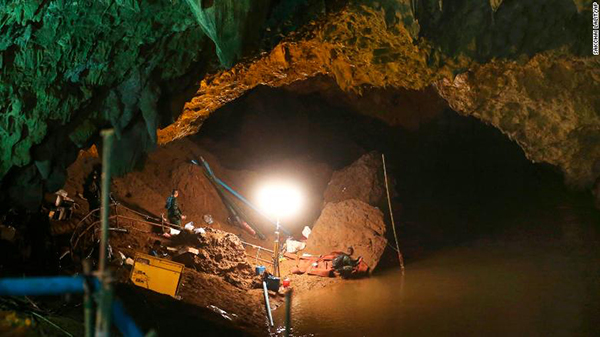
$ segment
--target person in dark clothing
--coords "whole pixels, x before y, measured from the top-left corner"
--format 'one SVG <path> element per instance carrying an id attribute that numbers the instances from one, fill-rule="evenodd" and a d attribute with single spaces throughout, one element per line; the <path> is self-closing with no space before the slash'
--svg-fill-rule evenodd
<path id="1" fill-rule="evenodd" d="M 333 259 L 332 264 L 333 268 L 339 273 L 342 278 L 348 278 L 351 276 L 352 272 L 358 263 L 360 258 L 355 260 L 351 256 L 353 255 L 354 251 L 353 247 L 348 247 L 348 253 L 341 253 Z"/>
<path id="2" fill-rule="evenodd" d="M 100 208 L 101 200 L 101 180 L 100 182 L 101 166 L 97 165 L 90 174 L 87 178 L 84 187 L 84 196 L 87 200 L 89 205 L 89 211 L 92 211 L 96 209 Z"/>
<path id="3" fill-rule="evenodd" d="M 168 218 L 169 222 L 176 225 L 181 226 L 181 221 L 187 217 L 183 215 L 181 210 L 179 207 L 177 198 L 178 198 L 179 193 L 177 189 L 174 189 L 171 195 L 167 199 L 166 207 L 168 211 Z"/>
<path id="4" fill-rule="evenodd" d="M 152 247 L 149 252 L 150 255 L 158 257 L 163 257 L 167 256 L 167 254 L 164 250 L 159 240 L 155 240 L 155 241 Z"/>

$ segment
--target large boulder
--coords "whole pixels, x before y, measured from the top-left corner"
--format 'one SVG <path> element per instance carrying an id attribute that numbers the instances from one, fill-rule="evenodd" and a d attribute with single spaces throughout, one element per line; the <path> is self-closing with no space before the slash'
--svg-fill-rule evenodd
<path id="1" fill-rule="evenodd" d="M 372 270 L 376 267 L 387 244 L 387 239 L 385 238 L 386 226 L 384 222 L 383 213 L 378 209 L 360 200 L 352 199 L 334 203 L 328 203 L 315 224 L 309 237 L 305 251 L 314 254 L 327 254 L 333 251 L 346 251 L 349 246 L 354 248 L 354 257 L 362 256 Z"/>
<path id="2" fill-rule="evenodd" d="M 351 165 L 341 170 L 334 172 L 326 190 L 324 194 L 324 203 L 337 202 L 352 199 L 359 200 L 374 206 L 378 205 L 384 194 L 382 174 L 382 164 L 381 155 L 376 152 L 370 152 L 361 157 Z"/>

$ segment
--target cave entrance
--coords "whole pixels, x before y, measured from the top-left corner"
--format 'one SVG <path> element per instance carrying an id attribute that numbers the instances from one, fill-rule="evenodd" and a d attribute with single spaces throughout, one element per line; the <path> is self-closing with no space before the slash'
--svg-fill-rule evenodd
<path id="1" fill-rule="evenodd" d="M 282 88 L 259 87 L 213 113 L 205 122 L 200 132 L 191 138 L 219 158 L 224 167 L 239 170 L 252 170 L 267 175 L 270 171 L 289 170 L 309 181 L 311 173 L 302 171 L 294 163 L 304 161 L 309 166 L 324 166 L 337 171 L 349 165 L 363 154 L 372 151 L 386 154 L 389 172 L 393 180 L 393 204 L 406 255 L 410 258 L 439 248 L 458 245 L 478 239 L 530 235 L 534 232 L 545 237 L 560 237 L 565 231 L 558 218 L 579 217 L 590 221 L 594 213 L 586 196 L 566 190 L 559 171 L 548 165 L 530 163 L 520 147 L 495 128 L 470 117 L 460 116 L 446 105 L 432 89 L 419 92 L 382 89 L 367 89 L 361 96 L 342 92 L 332 80 L 319 77 Z M 313 203 L 312 215 L 302 221 L 314 221 L 321 211 L 322 198 Z M 317 196 L 325 187 L 322 181 L 311 186 Z"/>
<path id="2" fill-rule="evenodd" d="M 155 298 L 135 288 L 124 287 L 132 305 L 151 298 L 142 311 L 136 309 L 145 328 L 158 328 L 154 317 L 156 305 L 170 312 L 187 309 L 193 318 L 180 317 L 182 324 L 158 325 L 159 333 L 186 334 L 214 318 L 213 305 L 239 317 L 234 326 L 257 334 L 264 333 L 263 296 L 253 285 L 255 264 L 270 264 L 271 255 L 253 251 L 241 241 L 272 248 L 274 228 L 265 223 L 259 224 L 268 238 L 262 241 L 230 223 L 230 213 L 212 185 L 190 160 L 204 157 L 219 177 L 249 198 L 262 177 L 277 175 L 289 176 L 303 185 L 308 202 L 302 216 L 285 224 L 297 237 L 305 225 L 313 225 L 323 212 L 326 191 L 335 172 L 346 169 L 367 153 L 385 153 L 391 179 L 393 209 L 407 268 L 406 277 L 401 276 L 393 249 L 387 247 L 372 277 L 354 283 L 312 276 L 296 280 L 293 329 L 300 334 L 341 335 L 462 335 L 471 330 L 474 335 L 496 334 L 500 331 L 507 335 L 599 334 L 595 318 L 599 308 L 600 255 L 597 232 L 598 216 L 587 195 L 570 192 L 563 186 L 561 174 L 554 168 L 529 162 L 520 147 L 494 128 L 450 110 L 432 88 L 418 92 L 392 89 L 365 88 L 361 95 L 343 92 L 329 78 L 320 77 L 281 88 L 258 87 L 211 114 L 196 135 L 171 142 L 149 154 L 143 168 L 114 179 L 111 190 L 118 203 L 136 212 L 118 221 L 128 232 L 112 232 L 110 242 L 114 251 L 126 257 L 170 246 L 173 257 L 183 255 L 177 240 L 154 227 L 147 220 L 160 219 L 165 210 L 165 201 L 174 187 L 180 190 L 180 206 L 189 219 L 205 229 L 208 237 L 192 244 L 200 255 L 188 259 L 181 291 L 183 301 Z M 81 156 L 70 168 L 65 190 L 76 196 L 99 157 Z M 127 266 L 116 258 L 119 282 L 128 283 Z M 283 310 L 275 311 L 277 324 L 283 324 Z M 388 229 L 388 243 L 393 243 L 392 231 Z M 386 204 L 377 205 L 385 214 Z M 68 249 L 69 232 L 63 246 Z"/>
<path id="3" fill-rule="evenodd" d="M 298 333 L 330 335 L 394 335 L 503 334 L 509 335 L 598 333 L 594 313 L 598 308 L 598 293 L 599 257 L 597 229 L 598 215 L 587 195 L 566 190 L 560 171 L 547 165 L 530 163 L 519 146 L 496 129 L 473 118 L 461 116 L 447 107 L 431 90 L 416 92 L 370 89 L 361 96 L 344 93 L 326 79 L 319 78 L 282 88 L 259 87 L 217 111 L 206 121 L 194 141 L 221 159 L 222 165 L 235 169 L 267 173 L 275 168 L 297 171 L 303 169 L 285 162 L 304 161 L 307 167 L 322 165 L 338 171 L 369 151 L 385 152 L 394 184 L 393 205 L 408 269 L 405 277 L 399 274 L 394 254 L 384 255 L 383 268 L 372 278 L 361 283 L 341 286 L 333 292 L 325 288 L 306 294 L 300 294 L 294 307 L 295 319 L 292 324 Z M 282 324 L 285 315 L 279 310 L 274 317 Z M 316 202 L 317 217 L 322 205 Z M 323 183 L 314 188 L 324 190 Z"/>

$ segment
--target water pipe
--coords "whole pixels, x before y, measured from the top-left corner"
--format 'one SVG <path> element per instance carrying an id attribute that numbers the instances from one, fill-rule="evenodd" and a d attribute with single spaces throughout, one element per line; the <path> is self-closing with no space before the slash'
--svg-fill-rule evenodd
<path id="1" fill-rule="evenodd" d="M 67 293 L 83 293 L 85 277 L 83 276 L 70 277 L 66 276 L 55 276 L 53 277 L 40 277 L 18 278 L 4 278 L 0 279 L 0 296 L 26 296 L 49 295 L 59 295 Z M 94 278 L 94 284 L 99 285 L 98 280 Z"/>
<path id="2" fill-rule="evenodd" d="M 78 276 L 74 277 L 60 276 L 53 277 L 6 278 L 0 279 L 0 296 L 31 296 L 54 295 L 60 295 L 68 293 L 83 293 L 90 292 L 101 287 L 98 279 L 94 277 Z M 131 317 L 128 315 L 120 301 L 116 300 L 112 302 L 112 318 L 115 324 L 124 337 L 140 337 L 144 336 Z M 86 335 L 88 334 L 86 325 Z M 149 334 L 154 333 L 150 330 Z M 86 307 L 88 305 L 86 300 Z"/>
<path id="3" fill-rule="evenodd" d="M 284 335 L 285 337 L 289 337 L 291 334 L 291 305 L 293 289 L 289 289 L 285 294 L 285 331 Z"/>
<path id="4" fill-rule="evenodd" d="M 228 209 L 232 215 L 235 221 L 239 222 L 240 227 L 244 228 L 244 224 L 248 226 L 251 231 L 254 231 L 253 235 L 257 235 L 262 241 L 266 238 L 254 224 L 250 223 L 248 219 L 238 205 L 235 204 L 225 192 L 224 188 L 220 185 L 214 180 L 214 176 L 211 176 L 205 169 L 204 173 L 207 178 L 215 188 L 217 192 L 221 198 L 224 204 Z"/>
<path id="5" fill-rule="evenodd" d="M 286 235 L 290 236 L 292 234 L 267 215 L 245 198 L 226 184 L 221 180 L 215 176 L 210 167 L 203 157 L 200 157 L 202 164 L 210 175 L 212 176 L 215 182 L 216 182 L 248 206 L 266 219 L 270 222 L 275 226 L 279 226 L 279 227 Z M 198 161 L 192 160 L 192 163 L 199 165 Z"/>
<path id="6" fill-rule="evenodd" d="M 144 335 L 140 329 L 137 326 L 131 317 L 127 313 L 121 302 L 115 299 L 112 304 L 112 318 L 115 325 L 124 337 L 143 337 Z"/>
<path id="7" fill-rule="evenodd" d="M 91 278 L 92 268 L 91 260 L 87 259 L 83 261 L 83 271 L 86 276 L 84 279 L 84 315 L 85 337 L 93 337 L 94 327 L 93 323 L 94 318 L 93 293 L 94 289 L 94 285 L 90 282 Z"/>
<path id="8" fill-rule="evenodd" d="M 264 279 L 262 283 L 263 285 L 263 289 L 266 306 L 267 314 L 269 321 L 270 326 L 274 326 L 274 324 L 271 311 L 268 295 L 268 292 L 266 282 Z"/>

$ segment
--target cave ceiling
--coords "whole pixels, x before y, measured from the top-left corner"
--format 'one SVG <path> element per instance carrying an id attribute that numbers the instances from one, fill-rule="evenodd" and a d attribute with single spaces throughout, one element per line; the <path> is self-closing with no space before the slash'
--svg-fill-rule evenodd
<path id="1" fill-rule="evenodd" d="M 121 145 L 115 149 L 115 173 L 128 172 L 155 146 L 195 133 L 209 114 L 259 85 L 306 90 L 301 81 L 313 78 L 328 78 L 351 97 L 384 97 L 378 91 L 412 92 L 435 101 L 442 97 L 457 113 L 473 116 L 494 126 L 518 143 L 531 161 L 551 163 L 562 170 L 569 185 L 588 188 L 600 174 L 600 96 L 600 58 L 591 56 L 590 2 L 582 0 L 533 0 L 529 1 L 475 0 L 411 0 L 351 1 L 299 0 L 91 0 L 74 2 L 70 0 L 20 1 L 0 0 L 0 174 L 5 192 L 26 207 L 38 203 L 42 192 L 56 190 L 64 183 L 66 168 L 76 157 L 78 151 L 99 143 L 99 129 L 113 127 Z M 378 110 L 363 106 L 364 112 L 394 124 L 410 127 L 415 124 L 404 120 L 399 104 L 382 103 Z"/>

